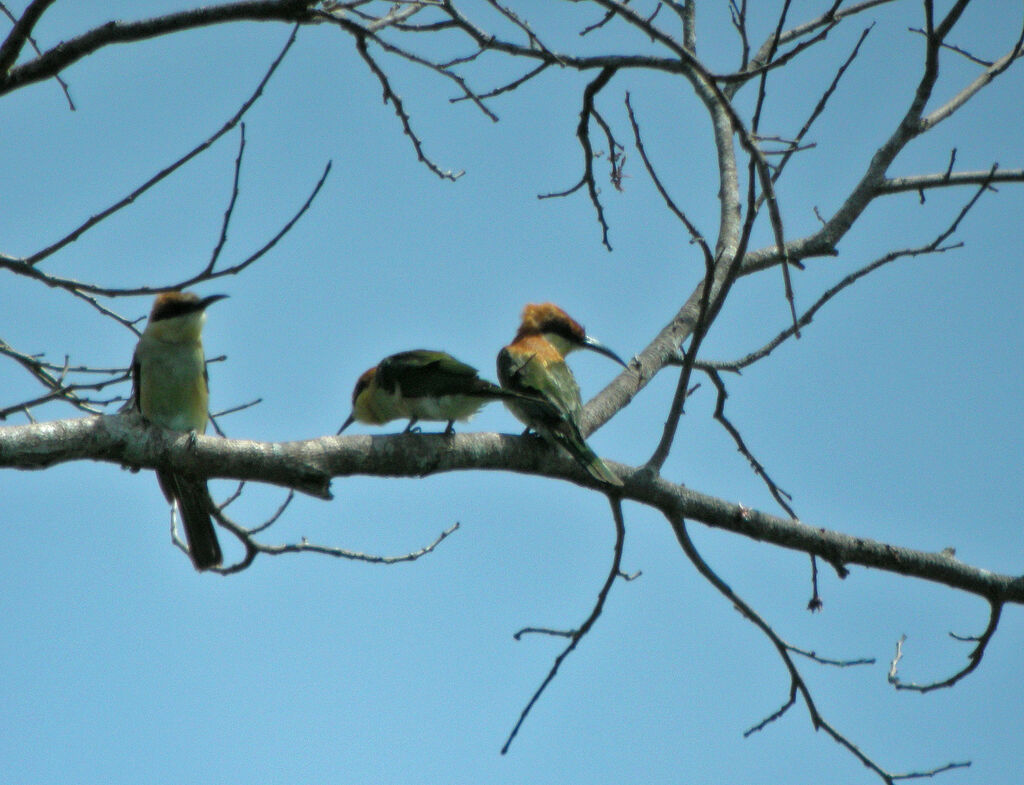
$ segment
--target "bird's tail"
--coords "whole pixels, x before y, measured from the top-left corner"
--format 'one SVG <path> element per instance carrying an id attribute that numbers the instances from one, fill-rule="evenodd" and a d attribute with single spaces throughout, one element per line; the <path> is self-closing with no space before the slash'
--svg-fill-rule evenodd
<path id="1" fill-rule="evenodd" d="M 552 433 L 556 441 L 570 453 L 577 462 L 587 470 L 589 474 L 597 480 L 616 487 L 622 487 L 623 483 L 587 444 L 577 429 L 566 422 L 564 424 L 571 427 L 560 428 Z"/>
<path id="2" fill-rule="evenodd" d="M 497 400 L 519 402 L 536 407 L 541 407 L 545 416 L 559 419 L 559 412 L 547 401 L 542 397 L 499 386 L 479 379 L 480 385 L 472 392 L 477 396 L 491 400 Z"/>
<path id="3" fill-rule="evenodd" d="M 205 481 L 180 475 L 158 472 L 158 478 L 165 495 L 169 501 L 176 502 L 180 512 L 190 556 L 196 569 L 201 571 L 220 565 L 222 561 L 222 554 L 210 513 L 212 504 Z"/>

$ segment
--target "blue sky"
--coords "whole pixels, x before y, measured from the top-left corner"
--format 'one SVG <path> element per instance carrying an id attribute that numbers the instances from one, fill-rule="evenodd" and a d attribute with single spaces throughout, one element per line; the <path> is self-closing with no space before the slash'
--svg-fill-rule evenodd
<path id="1" fill-rule="evenodd" d="M 387 568 L 308 555 L 264 558 L 232 578 L 197 574 L 168 540 L 168 511 L 152 475 L 83 461 L 36 473 L 2 472 L 0 691 L 0 778 L 10 782 L 429 783 L 797 783 L 878 781 L 849 754 L 813 729 L 802 706 L 747 740 L 741 733 L 785 701 L 789 679 L 769 643 L 694 571 L 659 514 L 627 503 L 624 568 L 643 577 L 616 585 L 600 621 L 562 668 L 505 757 L 498 750 L 562 645 L 556 639 L 511 637 L 522 626 L 574 627 L 587 616 L 610 563 L 615 531 L 603 497 L 570 485 L 507 473 L 465 473 L 417 480 L 335 479 L 331 503 L 299 497 L 266 541 L 313 541 L 387 555 L 417 550 L 457 520 L 462 528 L 427 558 Z M 580 177 L 578 73 L 554 71 L 495 103 L 496 125 L 464 102 L 450 106 L 451 84 L 385 58 L 427 152 L 443 167 L 467 171 L 457 183 L 441 182 L 421 165 L 348 38 L 327 27 L 305 29 L 248 118 L 241 191 L 223 260 L 234 263 L 262 245 L 304 200 L 329 159 L 334 167 L 320 196 L 292 233 L 246 274 L 202 287 L 231 297 L 209 311 L 206 352 L 228 358 L 210 369 L 214 411 L 262 397 L 262 405 L 220 420 L 229 436 L 282 441 L 332 434 L 347 415 L 353 380 L 385 354 L 415 347 L 445 348 L 494 379 L 494 355 L 513 335 L 524 302 L 555 300 L 624 357 L 641 350 L 688 296 L 704 267 L 685 230 L 666 213 L 630 147 L 624 193 L 601 181 L 614 252 L 605 250 L 587 197 L 538 201 L 536 194 L 570 187 Z M 1008 185 L 984 197 L 958 233 L 963 249 L 889 265 L 830 302 L 803 335 L 729 383 L 728 413 L 807 523 L 928 551 L 954 546 L 963 561 L 1007 574 L 1021 571 L 1020 510 L 1024 504 L 1020 231 L 1024 189 Z M 822 570 L 823 613 L 810 615 L 807 557 L 690 524 L 703 557 L 792 644 L 835 658 L 876 657 L 876 665 L 840 670 L 799 662 L 825 717 L 883 766 L 901 772 L 972 759 L 970 773 L 946 773 L 944 782 L 1019 781 L 1020 610 L 1009 607 L 980 669 L 956 688 L 923 696 L 894 692 L 884 678 L 898 638 L 907 634 L 901 676 L 927 682 L 960 668 L 968 649 L 946 635 L 980 633 L 988 617 L 984 602 L 947 589 L 855 567 L 844 581 Z M 247 23 L 103 50 L 65 72 L 78 109 L 71 113 L 57 84 L 42 83 L 4 97 L 1 251 L 29 255 L 119 198 L 218 128 L 250 93 L 289 35 L 283 26 Z M 771 85 L 765 126 L 792 135 L 868 22 L 878 22 L 813 137 L 818 146 L 793 160 L 778 193 L 790 235 L 814 230 L 814 209 L 833 211 L 891 129 L 918 77 L 920 4 L 899 2 L 831 32 L 827 42 Z M 239 143 L 234 132 L 152 192 L 45 263 L 46 272 L 116 285 L 166 285 L 201 267 L 216 243 Z M 629 89 L 653 159 L 687 215 L 713 237 L 717 183 L 706 118 L 682 81 L 620 73 L 598 104 L 624 143 L 631 138 L 621 96 Z M 18 349 L 100 366 L 126 366 L 136 339 L 67 295 L 7 276 L 0 311 L 0 336 Z M 1016 68 L 898 159 L 890 175 L 944 171 L 952 146 L 960 168 L 1020 167 L 1022 68 Z M 892 197 L 872 206 L 832 259 L 813 260 L 793 278 L 798 307 L 807 308 L 827 286 L 889 250 L 931 241 L 971 195 L 967 190 Z M 714 398 L 708 383 L 692 398 L 664 474 L 701 491 L 777 513 L 770 497 L 712 417 Z M 704 357 L 730 360 L 762 345 L 787 324 L 779 271 L 741 281 L 704 345 Z M 641 464 L 656 445 L 676 381 L 667 371 L 590 441 L 601 455 Z M 972 9 L 954 41 L 996 57 L 1014 42 L 1020 6 L 1003 1 Z M 108 18 L 139 18 L 138 3 L 108 3 L 104 9 L 57 3 L 36 29 L 44 49 Z M 736 50 L 723 9 L 701 9 L 698 45 L 714 68 L 734 66 Z M 270 516 L 284 496 L 280 489 L 250 488 L 230 512 L 252 524 Z M 572 358 L 585 398 L 614 378 L 615 366 L 597 355 Z M 1 363 L 2 405 L 37 393 L 26 373 Z M 939 101 L 965 86 L 977 69 L 947 55 Z M 511 415 L 493 405 L 462 429 L 519 432 Z M 489 59 L 470 72 L 482 90 L 510 72 Z M 649 47 L 605 32 L 579 45 Z M 148 299 L 115 302 L 131 318 L 148 312 Z M 817 15 L 824 3 L 794 3 L 793 20 Z M 40 420 L 78 415 L 56 405 L 33 412 Z M 234 485 L 215 481 L 214 496 L 224 499 Z M 146 15 L 178 6 L 150 2 Z"/>

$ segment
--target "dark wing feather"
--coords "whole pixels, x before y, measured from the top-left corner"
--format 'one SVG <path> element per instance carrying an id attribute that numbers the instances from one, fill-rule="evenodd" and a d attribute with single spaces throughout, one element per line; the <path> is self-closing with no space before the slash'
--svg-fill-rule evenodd
<path id="1" fill-rule="evenodd" d="M 213 503 L 209 495 L 205 482 L 200 479 L 158 471 L 157 475 L 161 488 L 170 503 L 177 503 L 186 537 L 190 556 L 196 569 L 203 570 L 220 565 L 222 561 L 222 553 L 210 513 Z"/>
<path id="2" fill-rule="evenodd" d="M 400 386 L 403 396 L 412 398 L 421 397 L 437 397 L 456 394 L 481 395 L 493 392 L 494 386 L 478 378 L 477 370 L 444 352 L 427 350 L 412 350 L 389 356 L 378 365 L 377 382 L 382 389 L 391 392 Z"/>
<path id="3" fill-rule="evenodd" d="M 141 411 L 141 366 L 137 356 L 134 352 L 130 371 L 132 383 L 131 397 L 126 408 Z"/>
<path id="4" fill-rule="evenodd" d="M 497 369 L 499 380 L 508 393 L 515 398 L 516 407 L 533 423 L 545 425 L 550 428 L 559 428 L 570 417 L 570 411 L 558 401 L 552 400 L 534 382 L 534 372 L 540 370 L 536 365 L 535 356 L 531 354 L 514 354 L 505 347 L 499 353 L 497 359 Z"/>

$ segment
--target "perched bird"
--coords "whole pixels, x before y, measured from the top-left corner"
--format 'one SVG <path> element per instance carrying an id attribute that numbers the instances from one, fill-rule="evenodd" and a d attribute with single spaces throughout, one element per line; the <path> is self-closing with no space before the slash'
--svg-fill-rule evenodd
<path id="1" fill-rule="evenodd" d="M 409 418 L 406 433 L 420 420 L 448 422 L 444 434 L 452 434 L 455 421 L 467 421 L 488 401 L 520 397 L 478 377 L 477 370 L 444 352 L 420 349 L 390 355 L 361 375 L 357 381 L 352 394 L 352 413 L 339 430 L 338 435 L 355 421 L 366 424 L 380 425 L 396 419 Z"/>
<path id="2" fill-rule="evenodd" d="M 506 399 L 505 404 L 516 417 L 550 443 L 564 448 L 597 480 L 620 487 L 622 482 L 587 445 L 580 431 L 579 423 L 582 407 L 579 387 L 565 360 L 566 355 L 579 348 L 591 349 L 611 358 L 625 367 L 625 363 L 613 352 L 591 336 L 559 307 L 551 303 L 525 305 L 521 324 L 512 343 L 502 348 L 497 359 L 497 370 L 500 382 L 506 389 L 543 399 L 544 405 L 526 399 Z"/>
<path id="3" fill-rule="evenodd" d="M 172 430 L 202 433 L 206 430 L 208 411 L 208 393 L 207 374 L 201 338 L 206 308 L 227 295 L 213 295 L 202 298 L 191 292 L 172 291 L 157 295 L 147 325 L 135 349 L 132 366 L 134 404 L 147 421 Z M 204 479 L 158 470 L 157 475 L 162 490 L 169 502 L 178 505 L 192 562 L 197 570 L 204 570 L 221 564 L 222 555 L 210 513 L 212 505 Z"/>

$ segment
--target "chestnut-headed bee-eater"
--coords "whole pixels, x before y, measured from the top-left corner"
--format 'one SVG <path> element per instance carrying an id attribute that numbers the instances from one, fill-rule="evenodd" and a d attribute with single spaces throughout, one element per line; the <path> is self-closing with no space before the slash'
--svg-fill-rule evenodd
<path id="1" fill-rule="evenodd" d="M 521 398 L 505 400 L 505 404 L 516 417 L 550 443 L 565 448 L 596 480 L 620 487 L 622 482 L 586 444 L 579 427 L 582 405 L 579 387 L 564 358 L 573 350 L 583 348 L 594 350 L 611 358 L 625 367 L 625 363 L 613 352 L 591 336 L 587 335 L 583 327 L 553 303 L 527 304 L 523 310 L 521 324 L 512 343 L 502 348 L 497 359 L 497 369 L 500 382 L 506 389 L 543 400 L 543 404 Z"/>
<path id="2" fill-rule="evenodd" d="M 357 381 L 352 394 L 352 413 L 339 430 L 338 435 L 355 421 L 366 424 L 380 425 L 396 419 L 408 418 L 407 433 L 419 421 L 448 422 L 444 434 L 453 433 L 454 421 L 467 421 L 485 404 L 494 400 L 515 398 L 520 396 L 479 378 L 477 370 L 445 352 L 421 349 L 390 355 L 361 375 Z"/>
<path id="3" fill-rule="evenodd" d="M 132 366 L 134 405 L 147 421 L 172 430 L 202 433 L 206 430 L 208 412 L 208 379 L 201 337 L 206 308 L 227 295 L 213 295 L 202 298 L 191 292 L 170 291 L 156 296 L 148 321 L 135 350 Z M 179 508 L 191 560 L 198 571 L 221 564 L 222 554 L 210 513 L 212 506 L 205 479 L 163 471 L 158 471 L 157 476 L 162 490 L 169 502 Z"/>

